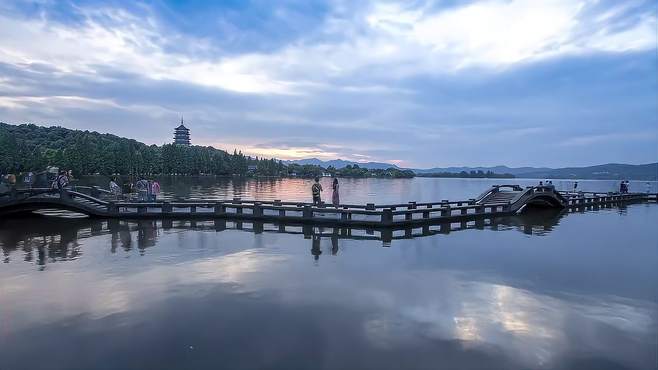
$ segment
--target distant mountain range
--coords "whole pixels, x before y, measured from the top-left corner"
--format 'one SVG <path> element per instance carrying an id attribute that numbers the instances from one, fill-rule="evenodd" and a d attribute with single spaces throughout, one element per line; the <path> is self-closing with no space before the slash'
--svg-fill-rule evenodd
<path id="1" fill-rule="evenodd" d="M 320 166 L 326 168 L 332 166 L 337 169 L 340 169 L 352 164 L 352 166 L 357 165 L 362 168 L 371 169 L 377 169 L 400 168 L 393 164 L 384 163 L 378 162 L 358 162 L 342 160 L 340 159 L 324 161 L 317 158 L 309 158 L 307 159 L 294 160 L 282 161 L 286 164 L 313 165 Z"/>
<path id="2" fill-rule="evenodd" d="M 453 173 L 476 171 L 489 171 L 499 174 L 511 174 L 516 177 L 525 178 L 576 179 L 618 179 L 649 180 L 656 181 L 658 177 L 658 163 L 636 165 L 611 163 L 599 165 L 583 167 L 550 168 L 544 167 L 511 167 L 503 166 L 481 167 L 439 167 L 427 169 L 411 169 L 418 174 L 422 174 L 446 172 Z M 337 169 L 356 164 L 360 167 L 370 169 L 401 168 L 393 164 L 378 162 L 358 162 L 342 160 L 341 159 L 325 161 L 315 158 L 296 160 L 283 162 L 288 163 L 318 165 L 324 167 L 332 166 Z"/>

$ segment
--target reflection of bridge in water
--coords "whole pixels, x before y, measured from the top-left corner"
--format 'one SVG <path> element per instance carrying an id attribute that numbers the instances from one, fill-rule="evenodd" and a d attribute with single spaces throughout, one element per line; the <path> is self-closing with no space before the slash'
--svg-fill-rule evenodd
<path id="1" fill-rule="evenodd" d="M 476 198 L 461 201 L 417 202 L 378 205 L 370 203 L 365 205 L 345 204 L 337 208 L 300 202 L 242 200 L 238 198 L 221 201 L 211 200 L 143 202 L 113 200 L 108 192 L 96 187 L 81 187 L 59 191 L 50 189 L 29 189 L 0 194 L 0 216 L 32 213 L 50 209 L 71 211 L 97 218 L 128 219 L 212 219 L 240 222 L 280 222 L 333 227 L 366 227 L 400 229 L 421 226 L 428 228 L 433 224 L 463 223 L 474 222 L 481 225 L 487 219 L 506 217 L 524 212 L 528 209 L 537 207 L 561 209 L 572 211 L 586 208 L 595 209 L 621 203 L 648 201 L 656 201 L 656 194 L 626 193 L 602 193 L 584 192 L 572 193 L 556 191 L 553 186 L 532 186 L 524 188 L 517 185 L 495 185 Z M 447 227 L 442 231 L 449 232 L 451 228 Z M 383 236 L 390 239 L 394 236 Z"/>
<path id="2" fill-rule="evenodd" d="M 126 251 L 137 249 L 143 255 L 149 247 L 155 247 L 162 232 L 181 230 L 193 230 L 223 232 L 234 230 L 257 234 L 270 233 L 282 233 L 300 236 L 310 241 L 311 253 L 317 257 L 321 240 L 330 238 L 332 245 L 332 253 L 337 253 L 338 247 L 337 241 L 343 239 L 381 242 L 381 246 L 388 247 L 396 240 L 419 238 L 467 230 L 516 230 L 525 234 L 541 236 L 550 233 L 553 229 L 569 211 L 565 209 L 536 209 L 523 214 L 468 221 L 411 226 L 404 228 L 333 227 L 311 225 L 300 223 L 273 223 L 241 221 L 229 221 L 225 219 L 154 220 L 150 219 L 137 220 L 97 219 L 82 218 L 72 219 L 45 217 L 14 218 L 0 222 L 0 243 L 4 256 L 4 262 L 9 262 L 12 254 L 23 251 L 23 260 L 45 266 L 47 262 L 70 260 L 78 259 L 82 253 L 80 240 L 105 235 L 111 235 L 110 250 L 113 254 L 119 249 Z M 625 213 L 626 204 L 605 206 Z M 591 207 L 577 210 L 582 213 L 595 208 Z"/>

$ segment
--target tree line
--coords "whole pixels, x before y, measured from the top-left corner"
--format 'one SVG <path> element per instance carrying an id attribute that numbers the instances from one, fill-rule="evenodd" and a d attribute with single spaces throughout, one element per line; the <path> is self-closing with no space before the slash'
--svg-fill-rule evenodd
<path id="1" fill-rule="evenodd" d="M 50 166 L 73 171 L 75 175 L 173 175 L 240 175 L 313 177 L 327 175 L 342 177 L 366 177 L 405 178 L 414 177 L 412 170 L 402 170 L 394 168 L 385 169 L 368 169 L 353 165 L 338 169 L 331 167 L 325 169 L 321 166 L 292 164 L 286 165 L 279 160 L 251 157 L 235 150 L 231 153 L 208 146 L 185 146 L 170 144 L 158 145 L 147 145 L 136 140 L 95 132 L 68 129 L 60 127 L 42 127 L 31 124 L 11 125 L 0 123 L 0 173 L 19 173 L 31 171 L 41 171 Z"/>
<path id="2" fill-rule="evenodd" d="M 57 127 L 42 127 L 30 124 L 17 126 L 0 123 L 0 173 L 17 173 L 31 171 L 40 171 L 50 166 L 71 170 L 77 175 L 90 175 L 95 174 L 110 175 L 114 174 L 129 175 L 156 175 L 160 174 L 175 175 L 250 175 L 277 176 L 287 173 L 286 165 L 277 160 L 247 156 L 236 150 L 232 154 L 212 147 L 196 146 L 183 146 L 171 144 L 158 145 L 148 145 L 134 140 L 96 132 L 73 130 Z"/>

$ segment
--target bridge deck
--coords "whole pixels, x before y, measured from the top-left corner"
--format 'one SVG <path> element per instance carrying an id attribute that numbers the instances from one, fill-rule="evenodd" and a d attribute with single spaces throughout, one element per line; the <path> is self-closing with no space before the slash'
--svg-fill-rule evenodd
<path id="1" fill-rule="evenodd" d="M 656 201 L 656 194 L 632 193 L 628 194 L 585 192 L 574 193 L 558 192 L 554 188 L 541 186 L 522 188 L 516 185 L 499 185 L 491 188 L 477 198 L 462 201 L 410 202 L 404 204 L 364 205 L 344 204 L 337 208 L 325 205 L 317 206 L 302 202 L 266 201 L 243 200 L 238 198 L 221 201 L 212 200 L 139 202 L 116 201 L 108 199 L 109 193 L 101 189 L 78 187 L 76 191 L 69 189 L 62 191 L 47 189 L 18 190 L 0 197 L 0 216 L 51 209 L 67 210 L 85 214 L 91 217 L 136 219 L 143 218 L 179 219 L 202 218 L 211 219 L 252 220 L 270 222 L 289 222 L 341 226 L 388 227 L 399 228 L 422 224 L 437 224 L 507 216 L 522 212 L 530 205 L 570 209 L 603 207 L 616 203 L 646 201 Z M 89 190 L 90 194 L 84 194 L 81 190 Z"/>

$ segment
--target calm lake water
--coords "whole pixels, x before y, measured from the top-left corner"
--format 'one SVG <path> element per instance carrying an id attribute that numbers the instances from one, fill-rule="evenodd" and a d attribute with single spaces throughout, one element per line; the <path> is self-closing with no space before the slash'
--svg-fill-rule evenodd
<path id="1" fill-rule="evenodd" d="M 228 222 L 226 230 L 211 221 L 118 221 L 75 219 L 17 218 L 0 220 L 0 370 L 19 369 L 656 369 L 658 355 L 658 204 L 636 204 L 576 213 L 546 211 L 499 219 L 496 224 L 384 243 L 370 230 L 339 230 Z M 473 198 L 493 183 L 535 184 L 536 180 L 423 179 L 402 180 L 342 180 L 342 201 L 353 203 L 381 203 Z M 207 178 L 199 179 L 162 179 L 164 196 L 309 200 L 309 181 L 301 180 L 240 181 Z M 582 190 L 613 191 L 617 185 L 615 181 L 579 181 Z M 631 183 L 631 191 L 646 191 L 645 182 Z M 570 188 L 573 183 L 554 181 L 558 188 Z M 87 183 L 104 183 L 105 179 L 83 179 Z"/>

